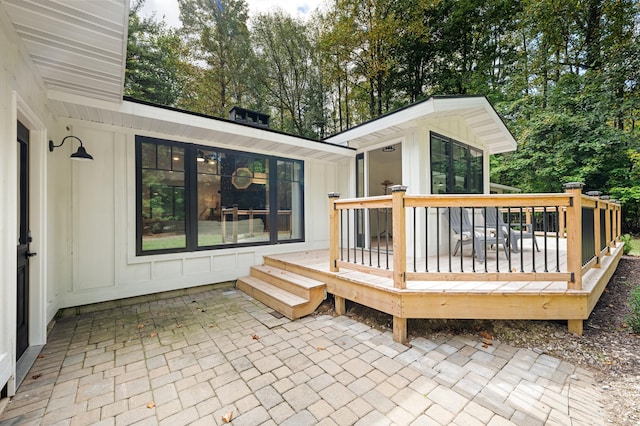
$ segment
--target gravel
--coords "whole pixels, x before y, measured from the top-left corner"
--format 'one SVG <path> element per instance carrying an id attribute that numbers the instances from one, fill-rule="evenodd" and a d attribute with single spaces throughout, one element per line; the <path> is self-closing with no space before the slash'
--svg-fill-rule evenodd
<path id="1" fill-rule="evenodd" d="M 494 339 L 521 348 L 527 348 L 554 356 L 593 371 L 602 389 L 603 403 L 606 410 L 608 423 L 614 425 L 640 425 L 640 335 L 634 334 L 625 322 L 630 311 L 628 302 L 631 290 L 640 286 L 640 257 L 623 256 L 615 273 L 584 326 L 583 337 L 568 333 L 566 321 L 456 320 L 408 320 L 409 337 L 444 338 L 459 334 L 482 336 L 490 335 Z M 347 303 L 347 315 L 371 326 L 381 329 L 392 329 L 392 319 L 390 315 L 353 303 Z M 315 312 L 323 314 L 333 313 L 333 300 L 328 300 Z"/>

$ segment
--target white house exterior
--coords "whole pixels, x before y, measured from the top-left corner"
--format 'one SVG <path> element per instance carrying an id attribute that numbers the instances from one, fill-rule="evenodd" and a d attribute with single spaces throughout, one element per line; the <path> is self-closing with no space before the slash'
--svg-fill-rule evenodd
<path id="1" fill-rule="evenodd" d="M 15 393 L 18 343 L 19 304 L 24 298 L 27 347 L 26 355 L 32 356 L 46 341 L 46 328 L 60 308 L 69 307 L 231 280 L 247 274 L 250 266 L 261 263 L 263 255 L 328 247 L 327 193 L 336 191 L 348 196 L 380 194 L 385 189 L 378 181 L 407 184 L 411 193 L 430 193 L 432 186 L 430 168 L 430 134 L 435 133 L 470 146 L 482 153 L 482 191 L 489 193 L 489 154 L 516 149 L 514 140 L 485 97 L 433 98 L 322 141 L 313 141 L 266 129 L 123 99 L 123 89 L 129 1 L 125 0 L 66 1 L 62 0 L 0 0 L 0 117 L 0 380 L 0 389 L 9 396 Z M 140 172 L 140 157 L 135 152 L 144 140 L 157 140 L 199 156 L 201 151 L 244 154 L 269 161 L 289 161 L 304 168 L 298 187 L 302 193 L 290 195 L 301 203 L 291 215 L 296 215 L 300 230 L 290 223 L 288 241 L 263 240 L 255 246 L 250 240 L 228 244 L 191 241 L 179 250 L 141 251 Z M 28 204 L 21 203 L 20 169 L 20 125 L 28 130 Z M 26 262 L 28 294 L 19 293 L 16 285 L 22 275 L 16 254 L 16 242 L 29 253 L 37 253 Z M 62 147 L 49 151 L 49 141 L 59 144 L 68 134 L 78 137 L 95 160 L 77 163 L 69 158 L 79 145 L 77 139 L 68 138 Z M 392 163 L 378 154 L 386 145 L 397 148 L 389 153 Z M 28 210 L 28 229 L 19 217 Z M 365 175 L 364 184 L 356 192 L 356 183 Z M 263 225 L 269 213 L 263 213 Z"/>

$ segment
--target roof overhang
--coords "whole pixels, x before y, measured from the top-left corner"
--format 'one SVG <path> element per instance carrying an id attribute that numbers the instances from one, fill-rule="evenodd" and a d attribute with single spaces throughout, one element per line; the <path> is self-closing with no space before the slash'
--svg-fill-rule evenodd
<path id="1" fill-rule="evenodd" d="M 456 116 L 460 116 L 488 150 L 492 154 L 513 151 L 517 148 L 517 142 L 489 101 L 483 96 L 435 96 L 389 113 L 326 139 L 327 142 L 360 147 L 375 143 L 411 129 L 418 126 L 421 121 Z"/>
<path id="2" fill-rule="evenodd" d="M 178 140 L 235 149 L 243 148 L 275 155 L 295 158 L 334 161 L 345 158 L 354 158 L 356 153 L 354 149 L 326 142 L 303 138 L 272 130 L 239 123 L 232 121 L 162 106 L 126 100 L 118 104 L 110 102 L 89 99 L 85 97 L 61 92 L 49 92 L 51 109 L 56 117 L 94 123 L 132 130 L 137 133 L 160 138 L 174 138 Z"/>
<path id="3" fill-rule="evenodd" d="M 22 44 L 21 48 L 30 59 L 47 89 L 121 103 L 123 97 L 128 27 L 129 0 L 93 0 L 89 1 L 67 0 L 0 0 L 0 14 L 3 8 Z"/>

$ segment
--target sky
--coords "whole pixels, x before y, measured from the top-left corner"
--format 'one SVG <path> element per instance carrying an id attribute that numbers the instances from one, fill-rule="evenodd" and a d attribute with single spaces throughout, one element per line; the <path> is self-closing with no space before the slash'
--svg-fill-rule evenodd
<path id="1" fill-rule="evenodd" d="M 266 12 L 276 7 L 279 7 L 292 16 L 305 18 L 314 10 L 320 6 L 322 0 L 246 0 L 249 7 L 249 14 L 250 18 L 254 15 L 261 12 Z M 163 15 L 167 24 L 172 27 L 180 27 L 179 12 L 177 0 L 146 0 L 142 9 L 142 16 L 150 16 L 155 11 L 157 20 L 162 19 Z"/>

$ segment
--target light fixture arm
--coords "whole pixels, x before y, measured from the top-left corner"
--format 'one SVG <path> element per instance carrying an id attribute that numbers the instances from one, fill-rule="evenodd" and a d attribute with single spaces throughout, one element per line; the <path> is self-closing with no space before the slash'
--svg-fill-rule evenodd
<path id="1" fill-rule="evenodd" d="M 68 138 L 73 138 L 79 141 L 82 148 L 83 144 L 83 143 L 81 139 L 73 135 L 69 135 L 64 137 L 59 145 L 55 145 L 53 141 L 51 139 L 49 142 L 49 151 L 53 153 L 54 148 L 56 148 L 61 147 Z"/>
<path id="2" fill-rule="evenodd" d="M 72 159 L 81 160 L 93 160 L 93 157 L 87 153 L 85 148 L 84 148 L 82 140 L 78 137 L 73 135 L 69 135 L 64 137 L 59 145 L 54 144 L 53 140 L 49 140 L 49 152 L 53 152 L 55 148 L 61 147 L 67 139 L 72 138 L 76 139 L 80 144 L 80 146 L 77 151 L 73 154 L 71 156 Z"/>

